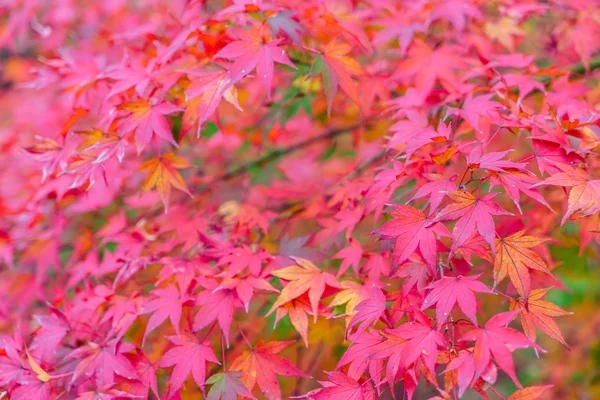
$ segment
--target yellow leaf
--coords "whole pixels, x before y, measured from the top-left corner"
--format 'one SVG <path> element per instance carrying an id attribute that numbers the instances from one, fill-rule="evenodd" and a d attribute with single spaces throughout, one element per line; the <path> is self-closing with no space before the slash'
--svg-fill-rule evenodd
<path id="1" fill-rule="evenodd" d="M 37 379 L 43 382 L 48 382 L 50 379 L 50 375 L 38 365 L 29 352 L 27 348 L 25 348 L 28 363 L 33 372 L 37 373 Z"/>

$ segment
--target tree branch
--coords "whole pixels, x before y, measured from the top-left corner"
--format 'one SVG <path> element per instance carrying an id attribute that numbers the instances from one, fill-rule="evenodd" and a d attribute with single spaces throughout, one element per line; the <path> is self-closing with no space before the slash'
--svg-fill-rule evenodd
<path id="1" fill-rule="evenodd" d="M 348 133 L 362 126 L 366 121 L 364 120 L 354 125 L 342 128 L 338 128 L 327 131 L 317 136 L 311 137 L 286 148 L 278 149 L 269 152 L 262 156 L 224 172 L 218 174 L 208 181 L 205 185 L 209 185 L 221 181 L 227 181 L 247 172 L 252 168 L 261 166 L 277 159 L 281 157 L 289 155 L 316 143 L 325 140 L 332 139 L 343 134 Z"/>

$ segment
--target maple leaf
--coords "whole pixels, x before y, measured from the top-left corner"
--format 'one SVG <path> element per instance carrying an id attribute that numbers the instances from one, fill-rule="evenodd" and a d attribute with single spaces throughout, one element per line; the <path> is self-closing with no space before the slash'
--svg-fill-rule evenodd
<path id="1" fill-rule="evenodd" d="M 18 381 L 20 385 L 11 391 L 10 396 L 10 400 L 50 400 L 50 385 L 46 382 L 41 381 L 33 376 L 28 375 Z"/>
<path id="2" fill-rule="evenodd" d="M 372 289 L 372 285 L 366 283 L 364 284 L 351 281 L 342 281 L 340 284 L 342 290 L 335 294 L 334 298 L 329 305 L 329 307 L 334 307 L 346 304 L 345 313 L 347 317 L 348 324 L 355 313 L 356 306 L 371 296 Z"/>
<path id="3" fill-rule="evenodd" d="M 443 236 L 451 236 L 446 228 L 441 224 L 431 220 L 421 211 L 412 207 L 404 205 L 391 205 L 394 212 L 390 214 L 394 219 L 384 224 L 372 233 L 380 235 L 382 239 L 395 239 L 393 254 L 394 264 L 398 265 L 404 262 L 418 247 L 424 259 L 431 265 L 436 265 L 436 239 L 434 233 Z"/>
<path id="4" fill-rule="evenodd" d="M 58 312 L 49 315 L 39 316 L 34 316 L 34 318 L 40 327 L 37 332 L 29 348 L 32 350 L 39 350 L 37 354 L 41 354 L 42 358 L 49 359 L 53 356 L 67 333 L 70 329 L 69 323 L 66 317 L 62 313 Z"/>
<path id="5" fill-rule="evenodd" d="M 200 137 L 202 126 L 216 110 L 222 98 L 224 99 L 241 111 L 242 110 L 237 99 L 237 91 L 234 85 L 229 83 L 230 78 L 227 70 L 222 68 L 216 69 L 201 68 L 201 69 L 186 70 L 187 75 L 194 77 L 185 92 L 187 104 L 183 117 L 182 124 L 182 132 L 187 132 L 194 124 L 198 123 L 197 136 Z"/>
<path id="6" fill-rule="evenodd" d="M 327 103 L 328 116 L 331 116 L 331 108 L 339 86 L 354 103 L 360 104 L 357 84 L 353 81 L 352 76 L 358 76 L 363 74 L 363 70 L 360 64 L 356 60 L 346 55 L 351 51 L 352 46 L 346 43 L 340 42 L 335 38 L 326 45 L 321 54 L 316 57 L 311 68 L 309 78 L 322 73 L 323 81 Z"/>
<path id="7" fill-rule="evenodd" d="M 239 395 L 245 398 L 256 399 L 240 379 L 244 374 L 240 372 L 232 371 L 215 374 L 206 380 L 206 384 L 210 384 L 213 385 L 209 391 L 206 398 L 208 400 L 237 400 Z"/>
<path id="8" fill-rule="evenodd" d="M 548 301 L 542 299 L 550 289 L 550 288 L 532 290 L 527 299 L 521 298 L 517 300 L 511 298 L 510 305 L 511 311 L 516 310 L 522 310 L 519 314 L 525 335 L 530 339 L 535 342 L 536 338 L 536 326 L 553 339 L 556 340 L 568 348 L 558 326 L 552 318 L 573 314 L 570 312 L 566 312 L 556 305 Z"/>
<path id="9" fill-rule="evenodd" d="M 177 169 L 181 169 L 191 167 L 191 165 L 181 158 L 175 157 L 173 153 L 167 153 L 160 157 L 154 158 L 141 165 L 138 171 L 148 173 L 142 183 L 142 192 L 147 192 L 155 187 L 158 192 L 165 207 L 165 213 L 167 210 L 172 186 L 192 196 L 187 187 L 183 178 Z"/>
<path id="10" fill-rule="evenodd" d="M 391 16 L 381 20 L 377 23 L 383 26 L 383 30 L 378 33 L 373 40 L 374 44 L 384 43 L 394 38 L 397 38 L 401 55 L 405 55 L 406 51 L 411 43 L 416 32 L 425 32 L 426 30 L 425 26 L 419 22 L 414 22 L 403 12 L 394 10 Z"/>
<path id="11" fill-rule="evenodd" d="M 195 316 L 193 324 L 193 330 L 197 331 L 209 325 L 212 321 L 217 320 L 220 328 L 224 336 L 227 346 L 229 346 L 229 332 L 233 316 L 233 308 L 235 303 L 235 299 L 232 291 L 227 289 L 218 290 L 216 289 L 212 291 L 204 290 L 199 293 L 196 298 L 196 304 L 202 306 L 200 310 Z"/>
<path id="12" fill-rule="evenodd" d="M 471 193 L 463 191 L 456 191 L 447 193 L 448 198 L 456 202 L 443 208 L 433 221 L 441 221 L 458 220 L 453 229 L 452 233 L 454 240 L 451 250 L 452 255 L 458 247 L 465 243 L 476 229 L 483 238 L 490 244 L 493 253 L 495 253 L 495 246 L 494 242 L 495 230 L 495 225 L 492 216 L 505 215 L 513 215 L 500 207 L 497 203 L 492 200 L 496 197 L 497 193 L 490 193 L 481 197 L 475 197 Z"/>
<path id="13" fill-rule="evenodd" d="M 143 398 L 140 396 L 115 389 L 103 388 L 102 389 L 84 392 L 79 395 L 75 400 L 109 400 L 129 398 Z"/>
<path id="14" fill-rule="evenodd" d="M 144 394 L 147 394 L 150 389 L 158 399 L 160 397 L 158 391 L 157 377 L 156 375 L 157 367 L 154 363 L 150 362 L 144 354 L 136 355 L 132 357 L 135 363 L 135 369 L 138 374 L 140 381 L 144 388 Z"/>
<path id="15" fill-rule="evenodd" d="M 148 335 L 168 318 L 178 335 L 179 333 L 179 324 L 182 312 L 183 305 L 192 299 L 185 293 L 181 293 L 174 285 L 170 285 L 164 289 L 156 289 L 151 292 L 155 295 L 155 298 L 147 303 L 139 313 L 142 314 L 153 313 L 148 322 L 143 339 L 142 343 L 144 343 Z"/>
<path id="16" fill-rule="evenodd" d="M 479 146 L 476 146 L 467 157 L 467 163 L 470 169 L 476 169 L 478 168 L 496 172 L 500 172 L 506 169 L 524 170 L 526 163 L 518 163 L 507 160 L 503 160 L 504 157 L 512 151 L 494 152 L 482 153 L 483 149 Z"/>
<path id="17" fill-rule="evenodd" d="M 360 264 L 363 254 L 363 248 L 357 240 L 350 238 L 349 240 L 350 246 L 346 247 L 335 254 L 333 258 L 343 259 L 337 274 L 337 278 L 344 274 L 349 267 L 352 266 L 356 277 L 358 276 Z"/>
<path id="18" fill-rule="evenodd" d="M 36 377 L 39 381 L 44 382 L 48 382 L 51 378 L 51 377 L 35 360 L 30 354 L 28 349 L 26 348 L 25 347 L 26 357 L 27 361 L 32 372 L 36 374 L 37 374 Z"/>
<path id="19" fill-rule="evenodd" d="M 531 236 L 523 236 L 524 230 L 504 238 L 496 239 L 496 245 L 498 249 L 494 263 L 494 275 L 495 285 L 502 281 L 508 273 L 509 278 L 519 294 L 524 298 L 528 297 L 531 287 L 529 269 L 540 271 L 549 275 L 551 274 L 542 258 L 535 252 L 529 249 L 543 243 L 547 240 Z"/>
<path id="20" fill-rule="evenodd" d="M 66 359 L 81 359 L 75 368 L 71 380 L 71 385 L 81 376 L 90 377 L 95 376 L 95 380 L 98 387 L 103 387 L 112 385 L 115 381 L 115 374 L 128 379 L 137 379 L 137 374 L 130 362 L 121 352 L 119 344 L 116 340 L 112 340 L 105 344 L 99 344 L 92 342 L 88 342 L 88 344 L 77 348 L 65 356 Z"/>
<path id="21" fill-rule="evenodd" d="M 44 165 L 42 171 L 42 183 L 55 173 L 64 173 L 67 168 L 67 160 L 71 150 L 68 145 L 62 145 L 52 139 L 43 137 L 36 137 L 36 143 L 30 146 L 24 148 L 34 159 L 40 162 Z"/>
<path id="22" fill-rule="evenodd" d="M 377 323 L 384 313 L 387 308 L 385 296 L 380 288 L 374 285 L 372 287 L 371 297 L 364 300 L 355 307 L 356 312 L 348 324 L 346 332 L 351 332 L 353 327 L 359 324 L 361 324 L 355 333 L 351 335 L 351 338 L 361 336 L 368 326 L 371 326 Z"/>
<path id="23" fill-rule="evenodd" d="M 373 185 L 369 189 L 369 194 L 387 191 L 393 191 L 400 187 L 407 178 L 407 175 L 403 164 L 393 159 L 392 164 L 392 168 L 384 169 L 375 176 Z"/>
<path id="24" fill-rule="evenodd" d="M 475 365 L 474 354 L 472 351 L 464 350 L 459 353 L 457 357 L 451 360 L 448 364 L 444 372 L 448 373 L 456 370 L 458 374 L 457 378 L 459 390 L 459 397 L 462 397 L 466 390 L 471 384 L 475 375 Z"/>
<path id="25" fill-rule="evenodd" d="M 277 14 L 267 19 L 267 23 L 268 23 L 274 36 L 276 35 L 281 31 L 285 32 L 288 37 L 295 43 L 301 46 L 302 42 L 300 35 L 300 33 L 304 33 L 305 29 L 299 24 L 291 18 L 296 14 L 291 11 L 279 11 Z"/>
<path id="26" fill-rule="evenodd" d="M 406 120 L 400 120 L 390 127 L 389 131 L 393 133 L 388 142 L 387 146 L 391 149 L 395 149 L 402 146 L 402 152 L 406 153 L 406 158 L 410 159 L 414 152 L 425 145 L 433 143 L 440 138 L 445 141 L 443 135 L 437 132 L 430 124 L 426 116 L 420 113 L 408 111 Z"/>
<path id="27" fill-rule="evenodd" d="M 556 173 L 543 181 L 531 186 L 534 187 L 544 185 L 553 185 L 571 188 L 568 197 L 568 208 L 561 221 L 561 225 L 564 225 L 567 220 L 577 211 L 583 216 L 588 216 L 596 213 L 600 211 L 600 180 L 593 180 L 580 169 L 570 168 L 565 172 Z"/>
<path id="28" fill-rule="evenodd" d="M 309 377 L 298 369 L 286 359 L 276 355 L 295 341 L 275 342 L 270 342 L 266 343 L 261 340 L 257 345 L 246 351 L 236 358 L 231 366 L 231 370 L 244 372 L 245 374 L 241 379 L 250 391 L 257 384 L 266 397 L 270 400 L 281 400 L 281 390 L 276 375 L 287 376 L 296 376 L 306 378 Z"/>
<path id="29" fill-rule="evenodd" d="M 257 74 L 267 92 L 267 97 L 270 98 L 270 94 L 273 76 L 274 66 L 275 62 L 286 65 L 292 68 L 296 68 L 286 55 L 285 51 L 276 46 L 281 43 L 282 39 L 275 39 L 270 41 L 266 41 L 261 31 L 253 29 L 251 30 L 235 29 L 234 34 L 240 39 L 227 45 L 216 54 L 213 58 L 222 58 L 236 60 L 228 67 L 228 77 L 229 81 L 226 85 L 227 88 L 239 81 L 256 69 Z"/>
<path id="30" fill-rule="evenodd" d="M 380 253 L 366 253 L 365 256 L 367 260 L 364 265 L 364 269 L 368 272 L 368 282 L 374 282 L 378 281 L 382 275 L 386 277 L 390 276 L 390 268 L 389 257 L 390 253 L 387 251 Z"/>
<path id="31" fill-rule="evenodd" d="M 374 342 L 372 347 L 368 351 L 368 360 L 361 360 L 361 362 L 368 361 L 370 367 L 372 362 L 377 362 L 381 363 L 385 359 L 387 362 L 385 375 L 389 385 L 391 387 L 397 376 L 399 370 L 408 367 L 403 361 L 403 352 L 407 344 L 407 340 L 401 337 L 394 335 L 393 332 L 384 331 L 380 334 L 386 339 L 378 342 L 379 343 Z M 371 367 L 369 372 L 372 372 Z"/>
<path id="32" fill-rule="evenodd" d="M 116 81 L 106 98 L 108 98 L 114 95 L 128 90 L 134 88 L 136 93 L 140 96 L 143 96 L 146 89 L 150 84 L 152 79 L 156 73 L 152 72 L 153 63 L 147 66 L 142 65 L 139 60 L 133 59 L 128 59 L 113 68 L 107 73 L 107 77 Z"/>
<path id="33" fill-rule="evenodd" d="M 353 338 L 350 347 L 344 353 L 338 362 L 336 370 L 348 364 L 347 375 L 355 379 L 359 379 L 369 367 L 372 376 L 376 375 L 374 368 L 377 369 L 377 365 L 381 360 L 374 359 L 373 356 L 381 343 L 386 339 L 383 335 L 375 331 L 365 332 Z"/>
<path id="34" fill-rule="evenodd" d="M 483 133 L 480 127 L 480 119 L 483 117 L 493 117 L 492 113 L 497 109 L 501 107 L 500 103 L 490 100 L 493 98 L 493 94 L 473 97 L 472 93 L 469 93 L 462 105 L 459 109 L 451 107 L 448 107 L 448 112 L 445 117 L 456 115 L 461 117 L 475 129 L 477 133 Z"/>
<path id="35" fill-rule="evenodd" d="M 512 311 L 498 314 L 493 317 L 486 323 L 484 327 L 472 330 L 464 334 L 460 341 L 475 341 L 474 355 L 475 367 L 475 379 L 479 378 L 492 359 L 493 358 L 501 369 L 508 375 L 519 388 L 522 388 L 516 375 L 514 365 L 512 359 L 511 351 L 522 348 L 531 347 L 539 348 L 523 334 L 507 326 L 517 315 L 519 311 Z"/>
<path id="36" fill-rule="evenodd" d="M 307 348 L 308 346 L 308 319 L 307 315 L 309 314 L 313 315 L 310 302 L 306 293 L 301 296 L 288 302 L 277 308 L 274 325 L 274 329 L 279 321 L 287 314 L 292 325 L 301 336 Z M 319 304 L 319 315 L 329 316 L 330 312 L 328 308 L 323 304 Z"/>
<path id="37" fill-rule="evenodd" d="M 455 82 L 456 80 L 453 70 L 460 68 L 464 65 L 464 61 L 460 55 L 462 52 L 459 48 L 447 45 L 433 48 L 426 43 L 420 40 L 415 40 L 408 53 L 408 58 L 404 59 L 392 76 L 392 80 L 404 80 L 413 76 L 419 99 L 424 100 L 431 92 L 437 80 L 443 80 L 446 82 Z"/>
<path id="38" fill-rule="evenodd" d="M 437 346 L 446 346 L 446 340 L 437 330 L 432 328 L 426 318 L 421 318 L 420 322 L 409 322 L 401 325 L 393 329 L 387 329 L 385 333 L 407 340 L 399 357 L 402 363 L 407 367 L 422 357 L 424 363 L 432 375 L 434 372 L 434 368 L 439 351 Z"/>
<path id="39" fill-rule="evenodd" d="M 323 388 L 312 391 L 307 395 L 309 399 L 320 400 L 375 400 L 376 398 L 375 392 L 371 384 L 367 382 L 362 384 L 340 372 L 326 372 L 326 373 L 330 381 L 319 381 Z"/>
<path id="40" fill-rule="evenodd" d="M 489 249 L 489 245 L 482 236 L 475 232 L 474 232 L 472 236 L 457 249 L 457 253 L 461 255 L 466 262 L 470 265 L 473 265 L 472 256 L 475 255 L 493 264 L 494 262 L 491 256 Z"/>
<path id="41" fill-rule="evenodd" d="M 539 129 L 535 127 L 532 130 L 532 153 L 537 162 L 538 168 L 541 174 L 547 172 L 552 175 L 558 173 L 562 173 L 572 163 L 583 162 L 583 158 L 575 152 L 567 151 L 566 140 L 558 138 L 556 134 L 552 134 L 540 135 Z"/>
<path id="42" fill-rule="evenodd" d="M 424 262 L 422 258 L 415 254 L 410 257 L 408 262 L 400 266 L 394 275 L 394 277 L 406 278 L 402 285 L 403 291 L 408 294 L 415 285 L 418 292 L 422 292 L 426 287 L 429 276 L 435 276 L 437 272 L 436 267 L 428 263 Z"/>
<path id="43" fill-rule="evenodd" d="M 216 290 L 227 289 L 234 290 L 237 295 L 242 302 L 247 313 L 249 310 L 250 302 L 254 295 L 255 290 L 259 290 L 273 292 L 280 292 L 275 288 L 264 278 L 256 278 L 252 276 L 247 276 L 243 278 L 225 278 Z"/>
<path id="44" fill-rule="evenodd" d="M 430 178 L 432 181 L 419 185 L 417 190 L 413 196 L 409 201 L 411 201 L 425 197 L 427 197 L 429 202 L 429 215 L 432 215 L 437 210 L 445 195 L 445 193 L 457 190 L 454 179 L 443 179 L 439 176 L 436 176 L 432 174 Z"/>
<path id="45" fill-rule="evenodd" d="M 514 50 L 514 36 L 520 36 L 524 35 L 523 30 L 519 28 L 515 19 L 508 16 L 501 18 L 496 22 L 489 21 L 485 23 L 484 30 L 485 32 L 490 39 L 498 41 L 510 51 Z"/>
<path id="46" fill-rule="evenodd" d="M 167 102 L 162 102 L 156 104 L 143 100 L 127 102 L 123 105 L 123 109 L 130 113 L 121 122 L 119 126 L 119 130 L 124 133 L 135 131 L 135 141 L 138 154 L 150 143 L 154 135 L 155 135 L 177 147 L 177 144 L 174 139 L 168 122 L 165 116 L 177 112 L 184 110 Z"/>
<path id="47" fill-rule="evenodd" d="M 239 273 L 248 268 L 255 277 L 259 276 L 262 268 L 263 260 L 268 260 L 272 257 L 262 249 L 255 253 L 249 246 L 244 245 L 240 248 L 232 249 L 229 254 L 222 257 L 216 265 L 216 266 L 229 265 L 227 272 L 229 276 L 234 276 Z"/>
<path id="48" fill-rule="evenodd" d="M 476 300 L 473 292 L 493 293 L 488 287 L 478 280 L 481 274 L 469 276 L 445 277 L 435 281 L 429 286 L 430 291 L 425 298 L 421 309 L 424 310 L 436 304 L 436 313 L 438 326 L 443 324 L 447 319 L 453 307 L 457 303 L 465 315 L 477 326 L 476 309 Z"/>
<path id="49" fill-rule="evenodd" d="M 317 319 L 319 302 L 327 286 L 334 288 L 339 288 L 339 284 L 336 279 L 332 274 L 322 271 L 311 262 L 307 260 L 299 258 L 293 258 L 297 265 L 288 267 L 274 271 L 270 274 L 288 282 L 282 290 L 279 296 L 269 311 L 266 316 L 270 315 L 275 309 L 307 292 L 314 317 L 314 323 Z"/>
<path id="50" fill-rule="evenodd" d="M 196 337 L 190 334 L 186 334 L 181 337 L 171 336 L 166 336 L 169 341 L 177 346 L 167 351 L 161 358 L 159 364 L 160 367 L 174 367 L 169 380 L 170 384 L 169 389 L 169 394 L 173 394 L 179 390 L 190 373 L 191 373 L 195 382 L 202 390 L 204 389 L 206 369 L 206 363 L 209 362 L 220 364 L 211 348 L 203 343 L 200 343 Z"/>
<path id="51" fill-rule="evenodd" d="M 492 172 L 490 182 L 490 190 L 498 184 L 502 185 L 506 193 L 513 201 L 522 215 L 521 207 L 519 202 L 520 198 L 520 192 L 543 205 L 553 212 L 554 211 L 541 194 L 530 187 L 539 181 L 539 179 L 529 171 L 503 170 L 502 171 Z"/>
<path id="52" fill-rule="evenodd" d="M 518 390 L 509 396 L 506 400 L 534 400 L 538 398 L 545 392 L 555 385 L 547 385 L 545 386 L 533 386 Z"/>
<path id="53" fill-rule="evenodd" d="M 475 19 L 482 19 L 483 15 L 478 8 L 466 0 L 450 0 L 438 3 L 431 9 L 430 20 L 434 21 L 441 18 L 447 19 L 454 27 L 458 31 L 462 31 L 466 23 L 467 17 L 471 17 Z"/>

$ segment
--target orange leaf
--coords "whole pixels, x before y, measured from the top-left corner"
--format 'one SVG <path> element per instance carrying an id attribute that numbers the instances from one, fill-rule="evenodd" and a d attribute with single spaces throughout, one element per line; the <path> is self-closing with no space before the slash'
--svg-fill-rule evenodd
<path id="1" fill-rule="evenodd" d="M 496 243 L 497 253 L 494 264 L 494 273 L 495 285 L 505 278 L 507 274 L 520 295 L 524 298 L 529 297 L 530 287 L 530 280 L 529 269 L 535 270 L 550 274 L 545 262 L 537 253 L 529 249 L 543 243 L 548 239 L 543 239 L 531 236 L 523 236 L 524 230 L 504 238 L 496 239 Z"/>
<path id="2" fill-rule="evenodd" d="M 448 148 L 442 153 L 436 155 L 432 154 L 431 156 L 433 162 L 439 165 L 443 165 L 447 162 L 455 155 L 457 151 L 457 147 L 456 146 L 452 146 Z"/>
<path id="3" fill-rule="evenodd" d="M 295 341 L 275 342 L 270 342 L 266 343 L 261 340 L 256 346 L 249 350 L 245 351 L 237 358 L 233 362 L 230 370 L 244 372 L 245 374 L 241 379 L 251 392 L 256 384 L 257 384 L 268 400 L 281 399 L 281 390 L 276 375 L 289 376 L 308 377 L 291 363 L 286 359 L 278 355 L 276 355 Z"/>
<path id="4" fill-rule="evenodd" d="M 357 85 L 351 77 L 363 74 L 363 70 L 360 64 L 352 58 L 347 56 L 352 47 L 349 44 L 340 42 L 335 39 L 326 45 L 322 55 L 325 66 L 323 73 L 323 79 L 328 107 L 328 116 L 330 113 L 332 104 L 337 91 L 338 86 L 357 104 L 359 104 L 359 98 Z"/>
<path id="5" fill-rule="evenodd" d="M 330 273 L 323 272 L 310 261 L 298 258 L 294 258 L 297 265 L 273 271 L 272 275 L 276 276 L 289 282 L 286 285 L 282 290 L 280 295 L 267 314 L 267 316 L 271 314 L 277 308 L 307 292 L 309 297 L 315 323 L 318 315 L 318 308 L 321 297 L 325 291 L 326 285 L 337 288 L 339 285 L 334 275 Z"/>
<path id="6" fill-rule="evenodd" d="M 540 397 L 544 392 L 553 387 L 553 385 L 548 385 L 546 386 L 534 386 L 518 390 L 516 392 L 509 396 L 507 400 L 534 400 Z"/>
<path id="7" fill-rule="evenodd" d="M 147 192 L 154 188 L 158 191 L 165 207 L 165 212 L 168 208 L 168 201 L 170 196 L 171 186 L 192 196 L 187 187 L 183 178 L 177 169 L 192 167 L 188 162 L 175 156 L 171 152 L 160 157 L 154 158 L 146 162 L 140 167 L 138 171 L 143 172 L 147 172 L 148 174 L 142 183 L 142 193 Z"/>
<path id="8" fill-rule="evenodd" d="M 521 308 L 520 317 L 524 332 L 533 342 L 536 338 L 536 326 L 538 326 L 542 331 L 555 340 L 568 347 L 557 325 L 552 318 L 572 314 L 571 312 L 566 312 L 556 305 L 543 299 L 550 288 L 538 289 L 532 291 L 527 299 L 520 298 L 519 300 L 512 299 L 510 306 L 511 311 Z"/>
<path id="9" fill-rule="evenodd" d="M 69 119 L 67 121 L 63 127 L 63 128 L 59 134 L 59 135 L 64 137 L 72 126 L 82 117 L 88 112 L 88 110 L 84 108 L 74 108 L 73 113 Z"/>

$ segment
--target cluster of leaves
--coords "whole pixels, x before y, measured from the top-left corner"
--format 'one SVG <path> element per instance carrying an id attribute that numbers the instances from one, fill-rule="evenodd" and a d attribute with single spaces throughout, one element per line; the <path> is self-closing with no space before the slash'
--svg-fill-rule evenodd
<path id="1" fill-rule="evenodd" d="M 0 388 L 12 399 L 207 398 L 211 400 L 264 397 L 274 400 L 283 398 L 278 376 L 286 379 L 285 394 L 310 399 L 372 399 L 388 396 L 457 399 L 468 390 L 501 398 L 499 370 L 519 388 L 508 399 L 535 399 L 552 386 L 521 387 L 511 353 L 526 347 L 541 355 L 545 351 L 536 341 L 537 330 L 568 347 L 554 318 L 570 314 L 544 298 L 552 288 L 563 289 L 547 246 L 552 231 L 567 223 L 579 225 L 582 249 L 595 239 L 600 209 L 599 157 L 600 125 L 595 54 L 600 47 L 600 12 L 596 1 L 515 2 L 511 0 L 359 1 L 238 0 L 231 2 L 191 0 L 103 1 L 8 0 L 0 2 L 0 45 L 3 49 L 0 205 L 0 329 Z"/>

